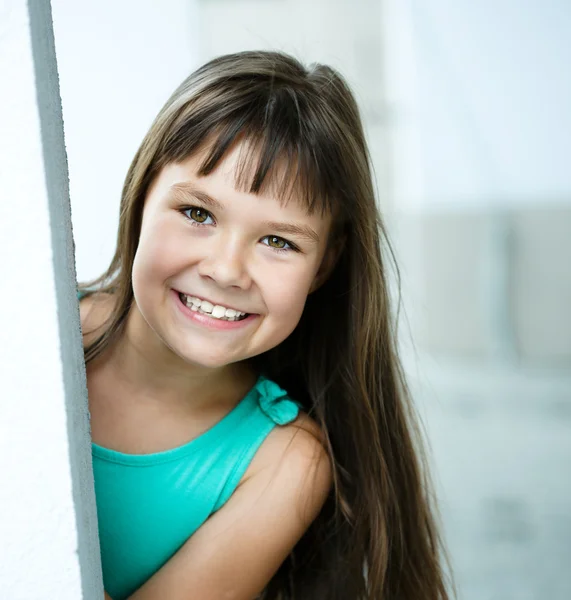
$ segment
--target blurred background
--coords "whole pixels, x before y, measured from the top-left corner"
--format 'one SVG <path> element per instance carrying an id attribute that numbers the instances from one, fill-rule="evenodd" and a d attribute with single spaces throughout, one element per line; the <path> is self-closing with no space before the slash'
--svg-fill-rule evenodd
<path id="1" fill-rule="evenodd" d="M 479 0 L 182 0 L 79 3 L 68 0 L 52 0 L 69 169 L 78 280 L 94 278 L 108 265 L 114 248 L 121 188 L 129 163 L 158 110 L 181 80 L 202 63 L 219 54 L 246 49 L 282 49 L 307 63 L 318 61 L 337 67 L 352 85 L 361 107 L 376 172 L 378 195 L 401 271 L 401 338 L 404 361 L 427 434 L 444 531 L 461 600 L 568 600 L 571 596 L 571 219 L 571 5 L 567 0 Z"/>

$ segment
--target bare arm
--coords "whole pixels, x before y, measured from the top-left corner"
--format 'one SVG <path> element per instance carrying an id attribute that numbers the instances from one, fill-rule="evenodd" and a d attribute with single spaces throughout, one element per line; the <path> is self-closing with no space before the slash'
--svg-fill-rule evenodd
<path id="1" fill-rule="evenodd" d="M 201 527 L 158 572 L 131 596 L 128 600 L 187 600 L 194 597 L 203 600 L 218 600 L 225 598 L 236 600 L 251 600 L 261 592 L 319 512 L 331 487 L 331 465 L 326 453 L 316 438 L 302 430 L 298 430 L 279 464 L 263 469 L 239 486 L 228 502 Z"/>

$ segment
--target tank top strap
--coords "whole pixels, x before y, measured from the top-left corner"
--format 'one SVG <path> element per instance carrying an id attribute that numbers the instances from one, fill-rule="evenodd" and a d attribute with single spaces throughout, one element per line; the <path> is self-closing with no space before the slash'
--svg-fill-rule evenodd
<path id="1" fill-rule="evenodd" d="M 258 393 L 258 402 L 261 409 L 272 421 L 279 425 L 284 425 L 291 422 L 298 416 L 301 404 L 289 398 L 287 392 L 280 387 L 277 383 L 262 376 L 260 376 L 256 385 Z"/>
<path id="2" fill-rule="evenodd" d="M 231 432 L 222 438 L 231 448 L 227 449 L 220 442 L 214 451 L 223 454 L 221 462 L 230 464 L 231 472 L 226 481 L 212 512 L 214 512 L 224 505 L 236 488 L 247 469 L 257 451 L 272 430 L 278 425 L 285 425 L 293 421 L 298 415 L 302 405 L 288 396 L 287 392 L 270 379 L 260 375 L 255 385 L 252 389 L 252 394 L 246 397 L 249 408 L 245 409 L 246 416 L 233 422 Z M 231 455 L 235 456 L 234 460 L 228 461 Z"/>

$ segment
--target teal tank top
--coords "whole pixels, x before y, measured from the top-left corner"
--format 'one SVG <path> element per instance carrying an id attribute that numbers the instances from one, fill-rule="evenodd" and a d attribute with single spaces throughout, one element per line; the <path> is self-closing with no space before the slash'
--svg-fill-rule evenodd
<path id="1" fill-rule="evenodd" d="M 104 586 L 113 600 L 124 600 L 148 580 L 210 516 L 222 507 L 233 493 L 258 449 L 275 426 L 288 424 L 297 417 L 301 406 L 274 382 L 261 375 L 252 388 L 233 410 L 208 430 L 184 445 L 166 451 L 150 454 L 127 454 L 92 444 L 93 467 Z"/>

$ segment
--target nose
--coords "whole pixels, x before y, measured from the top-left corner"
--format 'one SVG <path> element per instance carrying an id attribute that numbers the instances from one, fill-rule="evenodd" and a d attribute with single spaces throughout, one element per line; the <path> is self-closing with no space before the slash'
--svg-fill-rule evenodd
<path id="1" fill-rule="evenodd" d="M 219 286 L 223 288 L 229 288 L 248 289 L 251 285 L 251 278 L 248 272 L 246 251 L 242 244 L 237 240 L 228 239 L 226 236 L 220 236 L 216 243 L 209 244 L 208 253 L 200 262 L 198 266 L 198 271 L 201 276 L 213 280 Z"/>

